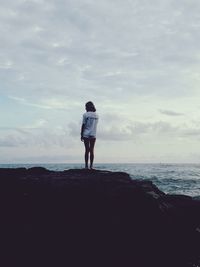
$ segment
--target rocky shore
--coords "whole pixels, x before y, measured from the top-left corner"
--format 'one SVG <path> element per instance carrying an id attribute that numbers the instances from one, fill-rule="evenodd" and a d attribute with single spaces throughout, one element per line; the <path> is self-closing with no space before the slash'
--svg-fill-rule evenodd
<path id="1" fill-rule="evenodd" d="M 34 168 L 0 169 L 1 223 L 2 260 L 5 260 L 3 266 L 20 266 L 35 267 L 58 266 L 117 267 L 195 267 L 200 266 L 200 200 L 182 195 L 168 195 L 161 191 L 150 181 L 132 180 L 127 173 L 95 170 L 74 169 L 61 172 L 50 171 L 40 167 Z"/>

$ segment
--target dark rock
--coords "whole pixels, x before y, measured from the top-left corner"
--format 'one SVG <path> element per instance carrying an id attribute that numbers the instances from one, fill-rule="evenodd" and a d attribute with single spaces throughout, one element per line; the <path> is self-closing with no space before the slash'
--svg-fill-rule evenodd
<path id="1" fill-rule="evenodd" d="M 131 266 L 142 267 L 150 266 L 159 267 L 189 267 L 197 265 L 200 258 L 199 250 L 200 246 L 200 201 L 192 199 L 191 197 L 179 195 L 168 195 L 159 190 L 151 181 L 144 181 L 132 180 L 127 173 L 94 170 L 74 169 L 58 172 L 51 171 L 38 167 L 29 169 L 0 169 L 0 194 L 3 205 L 1 212 L 2 240 L 7 263 L 1 266 L 82 266 L 127 267 Z"/>
<path id="2" fill-rule="evenodd" d="M 41 167 L 33 167 L 28 169 L 27 168 L 27 172 L 33 175 L 37 174 L 41 174 L 52 173 L 52 171 L 45 169 L 47 168 Z"/>

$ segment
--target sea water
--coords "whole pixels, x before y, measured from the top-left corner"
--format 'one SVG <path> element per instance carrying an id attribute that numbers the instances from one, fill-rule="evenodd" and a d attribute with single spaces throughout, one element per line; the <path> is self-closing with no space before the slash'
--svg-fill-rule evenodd
<path id="1" fill-rule="evenodd" d="M 129 173 L 132 178 L 135 179 L 149 180 L 153 182 L 159 189 L 166 193 L 175 194 L 182 194 L 191 196 L 200 197 L 200 164 L 131 164 L 118 164 L 120 163 L 114 164 L 104 164 L 97 163 L 99 164 L 95 164 L 95 169 L 101 170 L 105 170 L 125 172 Z M 50 170 L 59 171 L 70 169 L 78 168 L 82 168 L 85 166 L 82 164 L 63 164 L 65 163 L 60 164 L 56 163 L 57 164 L 0 164 L 0 168 L 14 168 L 23 167 L 28 168 L 38 166 L 44 167 Z"/>

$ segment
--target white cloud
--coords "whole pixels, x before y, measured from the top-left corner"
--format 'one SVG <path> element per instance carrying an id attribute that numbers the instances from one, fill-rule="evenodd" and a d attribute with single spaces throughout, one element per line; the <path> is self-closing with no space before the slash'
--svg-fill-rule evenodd
<path id="1" fill-rule="evenodd" d="M 4 70 L 8 69 L 11 69 L 13 66 L 13 62 L 8 60 L 5 62 L 0 63 L 0 69 L 6 69 Z"/>

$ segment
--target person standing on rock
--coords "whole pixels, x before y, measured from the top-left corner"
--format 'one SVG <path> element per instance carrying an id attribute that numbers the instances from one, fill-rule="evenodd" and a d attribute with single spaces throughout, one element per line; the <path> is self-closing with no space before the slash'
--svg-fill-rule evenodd
<path id="1" fill-rule="evenodd" d="M 94 104 L 90 101 L 85 104 L 85 107 L 86 111 L 83 115 L 83 118 L 81 130 L 81 141 L 83 141 L 85 146 L 85 168 L 88 169 L 88 165 L 89 155 L 90 153 L 90 169 L 94 168 L 93 167 L 94 155 L 94 149 L 96 138 L 96 134 L 98 119 L 98 114 L 96 113 L 96 109 Z"/>

